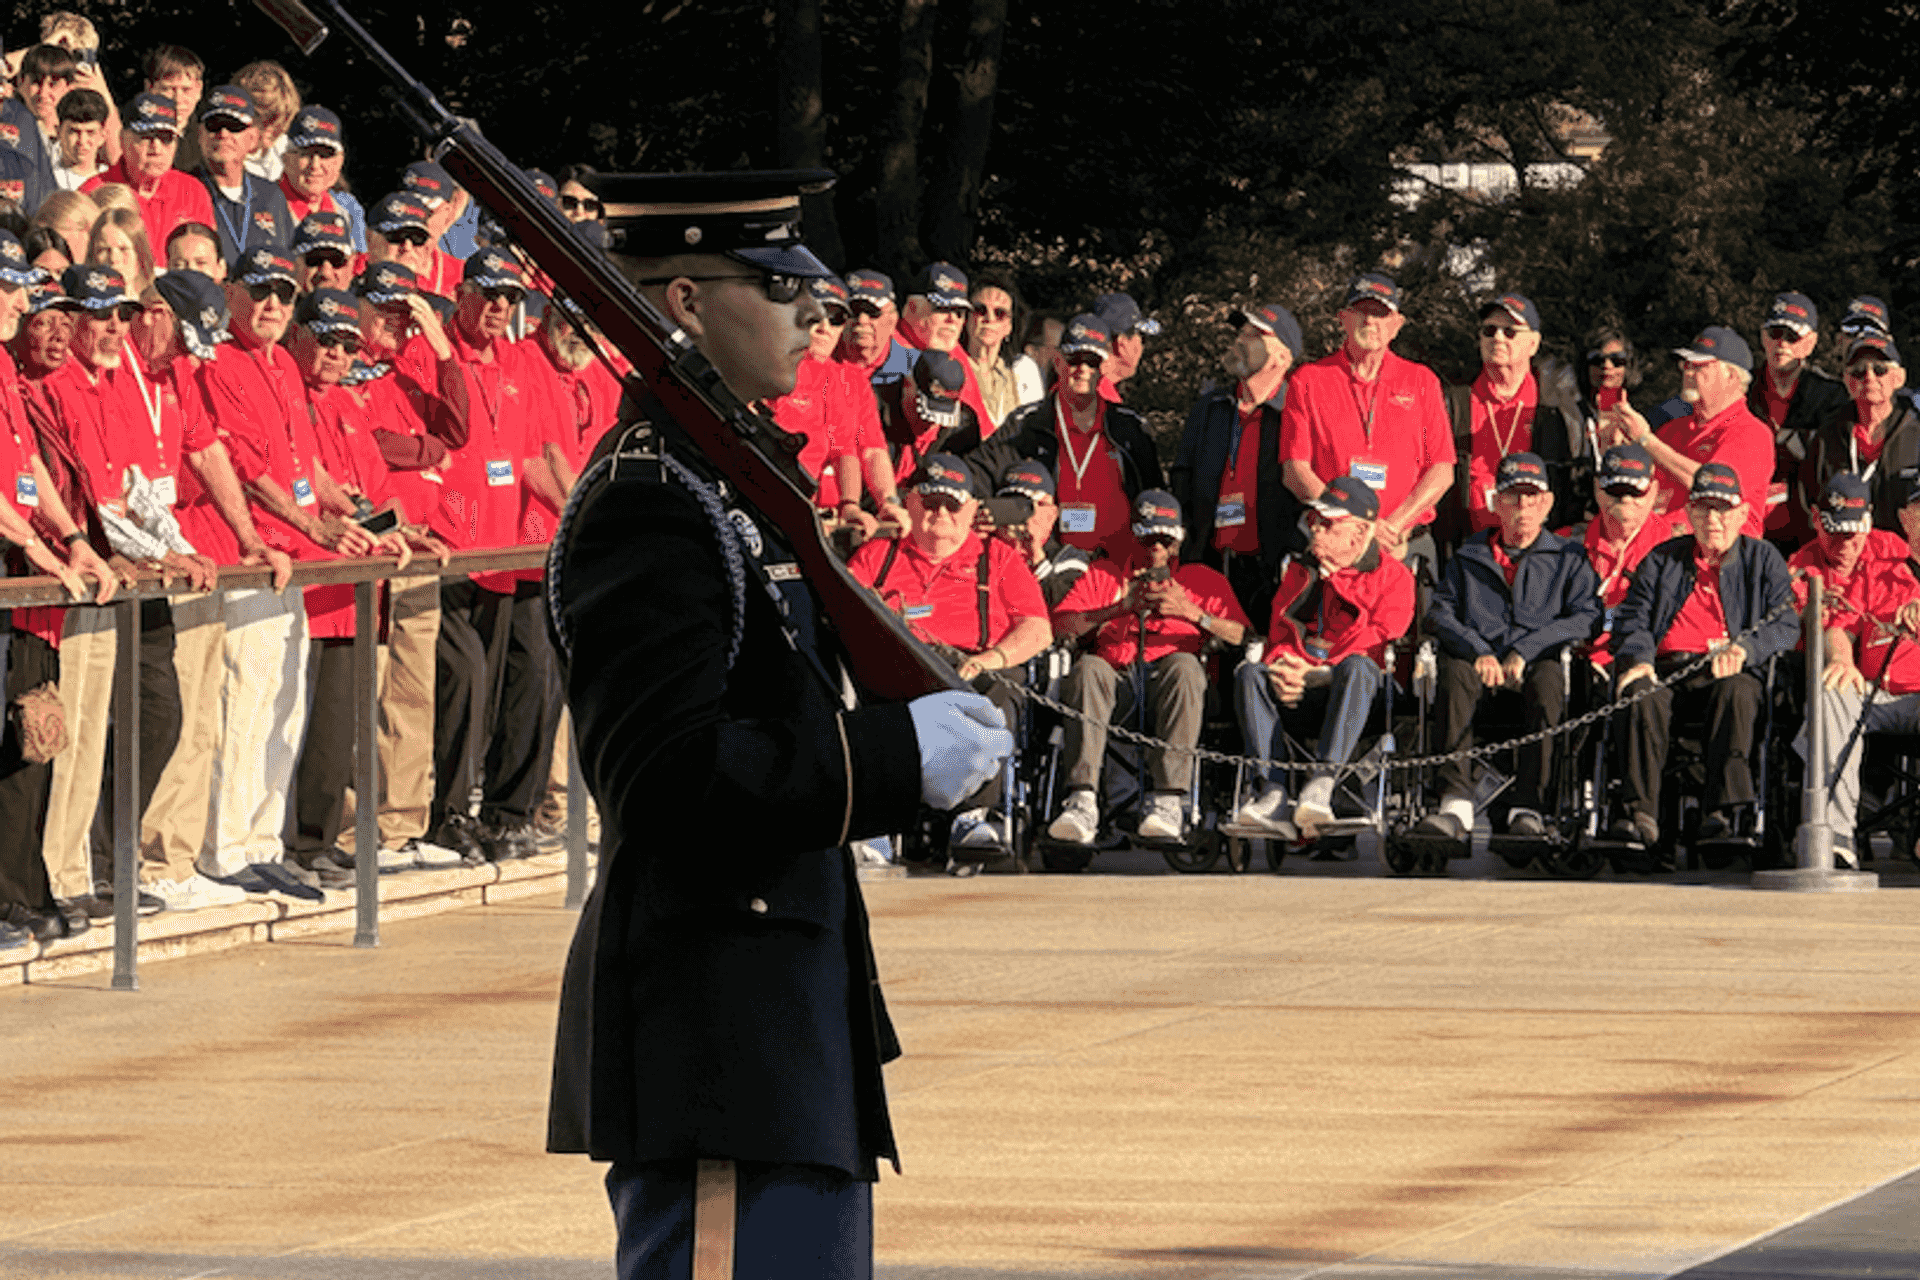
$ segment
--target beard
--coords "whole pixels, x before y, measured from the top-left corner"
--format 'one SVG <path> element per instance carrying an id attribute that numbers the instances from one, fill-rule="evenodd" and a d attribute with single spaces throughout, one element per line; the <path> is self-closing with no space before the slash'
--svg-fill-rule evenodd
<path id="1" fill-rule="evenodd" d="M 1680 393 L 1682 399 L 1689 404 L 1697 404 L 1702 398 L 1697 387 L 1683 387 Z"/>
<path id="2" fill-rule="evenodd" d="M 122 366 L 123 356 L 120 348 L 117 344 L 109 350 L 103 351 L 96 351 L 94 358 L 94 364 L 97 369 L 104 370 L 115 370 Z"/>
<path id="3" fill-rule="evenodd" d="M 1249 353 L 1236 344 L 1228 348 L 1222 359 L 1222 366 L 1229 376 L 1241 381 L 1251 378 L 1266 368 L 1271 358 L 1264 348 L 1260 351 L 1257 363 Z"/>

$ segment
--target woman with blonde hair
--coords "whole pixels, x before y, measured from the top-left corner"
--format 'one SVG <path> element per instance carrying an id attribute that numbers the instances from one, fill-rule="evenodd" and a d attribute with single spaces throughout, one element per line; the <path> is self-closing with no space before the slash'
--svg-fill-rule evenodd
<path id="1" fill-rule="evenodd" d="M 70 262 L 83 260 L 93 225 L 98 219 L 101 207 L 87 194 L 63 190 L 54 192 L 45 199 L 30 221 L 30 227 L 48 227 L 65 242 Z"/>
<path id="2" fill-rule="evenodd" d="M 248 64 L 233 75 L 231 83 L 245 89 L 252 97 L 258 112 L 257 125 L 260 131 L 260 147 L 245 160 L 246 170 L 275 183 L 283 174 L 288 143 L 286 129 L 303 104 L 290 74 L 277 62 L 264 60 Z"/>
<path id="3" fill-rule="evenodd" d="M 155 258 L 146 233 L 144 221 L 137 210 L 111 208 L 102 213 L 93 228 L 87 245 L 85 261 L 111 267 L 118 271 L 126 282 L 128 292 L 137 297 L 152 284 L 155 277 Z"/>

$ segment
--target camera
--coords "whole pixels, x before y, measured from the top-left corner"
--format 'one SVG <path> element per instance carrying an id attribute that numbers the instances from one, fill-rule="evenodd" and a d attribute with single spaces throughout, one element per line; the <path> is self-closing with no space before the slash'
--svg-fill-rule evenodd
<path id="1" fill-rule="evenodd" d="M 1033 514 L 1033 504 L 1031 499 L 1023 496 L 989 498 L 979 501 L 975 521 L 976 527 L 993 528 L 1024 524 Z"/>

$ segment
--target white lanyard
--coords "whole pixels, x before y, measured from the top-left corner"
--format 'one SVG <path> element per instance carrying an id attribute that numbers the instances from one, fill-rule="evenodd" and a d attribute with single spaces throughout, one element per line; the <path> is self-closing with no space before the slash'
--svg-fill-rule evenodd
<path id="1" fill-rule="evenodd" d="M 1076 485 L 1076 496 L 1083 496 L 1085 472 L 1091 462 L 1100 444 L 1100 410 L 1096 404 L 1095 430 L 1089 434 L 1089 443 L 1082 456 L 1075 458 L 1071 441 L 1072 427 L 1062 401 L 1056 397 L 1056 409 L 1058 428 L 1062 449 L 1066 453 Z"/>
<path id="2" fill-rule="evenodd" d="M 1870 482 L 1872 476 L 1878 465 L 1880 459 L 1876 458 L 1864 471 L 1860 468 L 1858 446 L 1858 432 L 1849 432 L 1849 446 L 1853 472 L 1858 475 L 1863 483 Z"/>

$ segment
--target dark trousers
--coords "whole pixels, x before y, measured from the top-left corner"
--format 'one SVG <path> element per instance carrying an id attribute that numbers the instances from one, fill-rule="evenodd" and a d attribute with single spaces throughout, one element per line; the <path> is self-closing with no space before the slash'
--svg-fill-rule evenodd
<path id="1" fill-rule="evenodd" d="M 287 847 L 305 861 L 334 847 L 345 822 L 344 794 L 353 783 L 355 713 L 352 639 L 310 639 L 307 672 L 311 705 L 288 808 Z"/>
<path id="2" fill-rule="evenodd" d="M 1505 691 L 1486 689 L 1473 662 L 1442 654 L 1439 660 L 1439 694 L 1436 718 L 1440 753 L 1450 753 L 1470 748 L 1475 744 L 1472 719 L 1484 696 Z M 1568 694 L 1560 660 L 1555 656 L 1543 656 L 1525 666 L 1518 695 L 1523 708 L 1522 731 L 1526 735 L 1563 722 Z M 1509 807 L 1540 810 L 1552 787 L 1555 740 L 1550 738 L 1515 750 L 1517 778 L 1509 794 Z M 1457 760 L 1442 764 L 1435 772 L 1443 793 L 1472 793 L 1477 772 L 1471 761 Z"/>
<path id="3" fill-rule="evenodd" d="M 1755 790 L 1749 759 L 1764 690 L 1761 681 L 1748 671 L 1717 680 L 1706 666 L 1671 688 L 1662 689 L 1634 704 L 1628 712 L 1625 748 L 1627 801 L 1633 810 L 1658 818 L 1662 778 L 1668 754 L 1672 724 L 1678 719 L 1705 720 L 1705 788 L 1701 803 L 1707 811 L 1755 801 Z M 1678 654 L 1655 658 L 1655 677 L 1662 679 L 1697 656 Z"/>
<path id="4" fill-rule="evenodd" d="M 453 579 L 442 583 L 442 612 L 436 655 L 434 746 L 434 790 L 429 830 L 435 829 L 450 813 L 467 814 L 471 791 L 479 775 L 481 751 L 485 748 L 485 724 L 491 684 L 487 641 L 495 632 L 495 615 L 509 597 L 480 588 L 467 579 Z"/>
<path id="5" fill-rule="evenodd" d="M 175 631 L 170 603 L 165 599 L 149 599 L 140 603 L 139 670 L 140 701 L 137 817 L 144 814 L 161 775 L 177 747 L 183 723 L 183 709 L 174 661 Z M 115 810 L 115 773 L 114 728 L 110 725 L 107 737 L 103 782 L 89 837 L 95 881 L 112 883 L 114 862 L 113 825 Z"/>
<path id="6" fill-rule="evenodd" d="M 1026 685 L 1026 668 L 1016 667 L 977 676 L 971 683 L 973 689 L 986 697 L 1002 714 L 1010 731 L 1017 725 L 1019 695 L 1003 681 L 1003 677 L 1022 687 Z M 978 808 L 995 809 L 1003 798 L 1005 767 L 999 770 L 972 796 L 958 807 L 963 810 Z M 1016 742 L 1016 749 L 1023 744 Z"/>
<path id="7" fill-rule="evenodd" d="M 1241 604 L 1248 618 L 1254 621 L 1254 630 L 1264 632 L 1270 617 L 1273 597 L 1277 588 L 1277 580 L 1262 561 L 1258 553 L 1251 554 L 1222 551 L 1218 553 L 1222 572 L 1233 589 L 1234 596 Z"/>
<path id="8" fill-rule="evenodd" d="M 493 614 L 491 633 L 484 633 L 495 678 L 490 688 L 487 744 L 484 753 L 484 795 L 480 821 L 504 827 L 530 822 L 547 784 L 562 704 L 557 667 L 548 635 L 544 582 L 519 582 L 513 596 L 504 600 Z"/>
<path id="9" fill-rule="evenodd" d="M 53 907 L 50 883 L 41 850 L 52 763 L 30 764 L 21 759 L 18 730 L 10 709 L 15 700 L 35 687 L 58 678 L 58 652 L 43 640 L 22 631 L 11 632 L 5 687 L 6 715 L 0 741 L 0 907 L 16 904 L 40 911 Z"/>
<path id="10" fill-rule="evenodd" d="M 801 1165 L 778 1165 L 741 1161 L 735 1164 L 737 1179 L 733 1275 L 740 1277 L 804 1277 L 808 1280 L 870 1280 L 872 1273 L 871 1185 L 837 1170 Z M 692 1160 L 613 1164 L 605 1179 L 618 1233 L 616 1273 L 620 1280 L 690 1280 L 694 1217 L 694 1164 Z"/>

